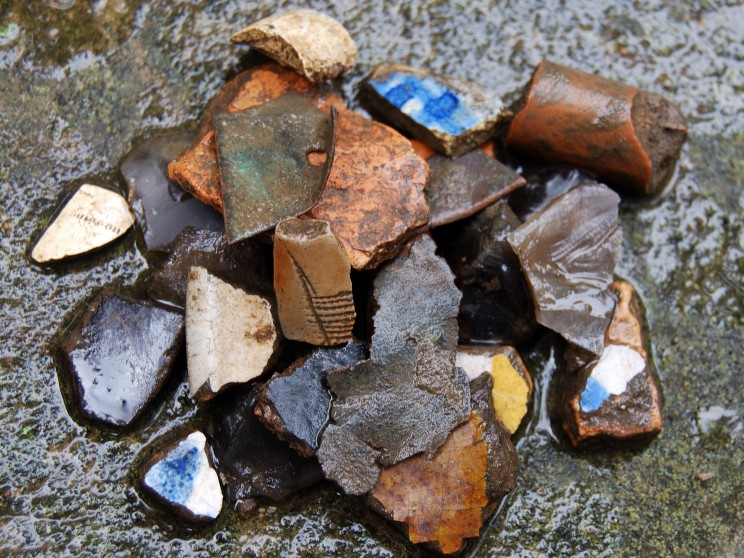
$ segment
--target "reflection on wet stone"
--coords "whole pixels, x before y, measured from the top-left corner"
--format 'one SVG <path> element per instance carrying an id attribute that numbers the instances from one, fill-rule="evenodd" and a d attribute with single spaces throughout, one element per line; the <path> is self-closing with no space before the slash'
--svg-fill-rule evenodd
<path id="1" fill-rule="evenodd" d="M 517 216 L 524 223 L 555 198 L 567 192 L 580 184 L 593 182 L 592 178 L 581 171 L 567 167 L 548 167 L 525 175 L 527 180 L 524 186 L 509 194 L 505 200 Z"/>
<path id="2" fill-rule="evenodd" d="M 138 301 L 107 291 L 102 291 L 65 335 L 60 347 L 64 363 L 71 375 L 74 387 L 84 416 L 113 426 L 127 426 L 136 420 L 154 399 L 167 381 L 183 341 L 183 317 L 178 313 L 158 307 L 148 302 Z"/>

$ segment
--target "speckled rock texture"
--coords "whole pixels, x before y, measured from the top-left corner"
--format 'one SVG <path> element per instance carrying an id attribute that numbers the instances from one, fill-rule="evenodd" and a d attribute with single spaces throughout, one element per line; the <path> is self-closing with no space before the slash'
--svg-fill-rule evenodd
<path id="1" fill-rule="evenodd" d="M 620 204 L 625 246 L 616 271 L 636 287 L 645 303 L 654 343 L 652 347 L 665 398 L 664 433 L 642 452 L 596 453 L 580 458 L 552 440 L 556 429 L 547 419 L 548 390 L 557 357 L 550 337 L 537 340 L 522 356 L 535 377 L 534 411 L 517 446 L 522 464 L 518 486 L 468 553 L 478 558 L 501 556 L 724 557 L 744 554 L 744 457 L 742 319 L 744 304 L 742 244 L 744 157 L 744 64 L 740 38 L 744 7 L 732 3 L 622 2 L 535 0 L 503 4 L 342 0 L 331 5 L 312 4 L 342 22 L 358 45 L 359 62 L 342 81 L 343 93 L 353 109 L 359 82 L 377 62 L 397 62 L 483 83 L 508 103 L 514 102 L 539 61 L 546 58 L 662 94 L 678 104 L 689 119 L 689 136 L 669 192 L 652 204 Z M 208 99 L 242 69 L 244 48 L 230 44 L 229 37 L 239 26 L 299 4 L 229 0 L 83 2 L 30 0 L 6 3 L 0 23 L 0 274 L 3 287 L 0 354 L 0 493 L 1 555 L 80 554 L 93 548 L 101 555 L 131 554 L 132 548 L 146 547 L 151 554 L 214 556 L 308 556 L 383 558 L 414 556 L 412 548 L 356 500 L 337 497 L 335 488 L 311 489 L 286 502 L 262 508 L 246 521 L 227 509 L 218 523 L 195 532 L 184 530 L 144 505 L 135 492 L 131 472 L 145 444 L 175 427 L 190 433 L 204 416 L 189 399 L 184 383 L 165 388 L 158 415 L 135 431 L 117 436 L 77 425 L 68 415 L 57 385 L 53 338 L 95 291 L 107 284 L 136 287 L 151 265 L 134 233 L 88 258 L 45 271 L 29 262 L 29 251 L 61 202 L 85 182 L 114 184 L 118 161 L 142 139 L 180 127 L 195 131 Z"/>

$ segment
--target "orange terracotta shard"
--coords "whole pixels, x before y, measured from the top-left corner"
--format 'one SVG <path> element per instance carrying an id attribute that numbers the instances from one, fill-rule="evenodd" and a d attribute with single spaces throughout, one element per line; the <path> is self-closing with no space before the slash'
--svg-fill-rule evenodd
<path id="1" fill-rule="evenodd" d="M 477 412 L 473 412 L 468 421 L 453 431 L 430 461 L 423 453 L 383 470 L 377 483 L 370 493 L 373 504 L 394 520 L 408 524 L 408 536 L 412 543 L 434 543 L 443 554 L 451 554 L 462 549 L 465 539 L 479 536 L 483 520 L 482 509 L 488 505 L 486 490 L 486 476 L 488 465 L 487 445 L 484 440 L 481 420 Z"/>
<path id="2" fill-rule="evenodd" d="M 331 106 L 343 107 L 343 101 L 325 84 L 315 86 L 306 79 L 293 71 L 273 63 L 268 63 L 241 73 L 225 85 L 222 90 L 207 106 L 197 141 L 188 148 L 176 159 L 169 164 L 168 169 L 169 176 L 196 198 L 222 212 L 221 182 L 217 154 L 213 121 L 216 112 L 236 112 L 267 103 L 290 91 L 295 91 L 309 96 L 314 104 L 319 108 Z"/>
<path id="3" fill-rule="evenodd" d="M 332 230 L 346 251 L 353 267 L 358 270 L 372 269 L 396 254 L 404 242 L 429 220 L 429 209 L 423 193 L 429 172 L 427 163 L 415 153 L 409 140 L 388 126 L 368 119 L 349 110 L 339 109 L 336 124 L 336 140 L 334 160 L 321 200 L 306 215 L 312 218 L 330 221 Z"/>

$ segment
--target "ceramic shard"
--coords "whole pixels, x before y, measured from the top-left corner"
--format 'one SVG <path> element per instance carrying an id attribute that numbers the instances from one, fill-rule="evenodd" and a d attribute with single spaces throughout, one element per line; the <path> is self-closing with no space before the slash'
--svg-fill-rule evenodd
<path id="1" fill-rule="evenodd" d="M 230 242 L 240 241 L 272 228 L 281 220 L 304 213 L 314 205 L 320 197 L 333 161 L 334 109 L 329 116 L 318 110 L 303 96 L 295 92 L 290 92 L 275 100 L 260 106 L 233 113 L 221 113 L 215 117 L 218 153 L 221 172 L 226 234 Z"/>
<path id="2" fill-rule="evenodd" d="M 309 459 L 301 456 L 262 425 L 255 413 L 258 392 L 261 385 L 238 386 L 216 399 L 211 421 L 210 431 L 220 476 L 227 488 L 230 500 L 240 508 L 256 497 L 267 497 L 277 501 L 324 479 L 316 458 Z"/>
<path id="3" fill-rule="evenodd" d="M 116 192 L 95 185 L 83 184 L 68 201 L 34 246 L 31 255 L 32 259 L 39 263 L 58 261 L 68 257 L 84 254 L 106 245 L 123 235 L 133 224 L 134 220 L 126 200 Z"/>
<path id="4" fill-rule="evenodd" d="M 436 227 L 469 217 L 525 184 L 525 179 L 480 149 L 475 149 L 454 159 L 441 155 L 430 156 L 427 161 L 430 168 L 430 177 L 425 189 L 426 198 L 431 212 L 430 227 Z"/>
<path id="5" fill-rule="evenodd" d="M 384 261 L 393 257 L 404 243 L 429 220 L 429 210 L 423 192 L 429 173 L 427 163 L 416 155 L 407 139 L 389 127 L 347 110 L 339 110 L 336 122 L 336 139 L 334 160 L 325 188 L 319 201 L 308 213 L 308 217 L 330 221 L 332 230 L 347 252 L 352 266 L 358 270 L 373 269 Z"/>
<path id="6" fill-rule="evenodd" d="M 274 324 L 270 302 L 265 298 L 247 293 L 217 278 L 201 267 L 192 267 L 188 278 L 186 302 L 186 327 L 188 378 L 191 395 L 201 402 L 210 399 L 229 384 L 247 382 L 258 377 L 268 369 L 276 352 L 279 340 Z"/>
<path id="7" fill-rule="evenodd" d="M 176 238 L 170 246 L 169 255 L 162 265 L 147 279 L 147 290 L 150 298 L 181 308 L 185 308 L 188 275 L 192 266 L 202 267 L 221 279 L 245 287 L 252 292 L 269 298 L 273 298 L 273 280 L 268 252 L 263 244 L 252 238 L 241 243 L 228 244 L 223 232 L 200 230 L 188 226 Z"/>
<path id="8" fill-rule="evenodd" d="M 356 316 L 350 276 L 350 265 L 346 253 L 331 230 L 329 223 L 323 220 L 290 218 L 279 223 L 276 227 L 274 245 L 274 283 L 281 329 L 286 338 L 324 346 L 337 345 L 350 339 Z"/>
<path id="9" fill-rule="evenodd" d="M 207 522 L 217 518 L 223 506 L 223 494 L 217 474 L 209 460 L 207 440 L 202 432 L 196 431 L 157 455 L 146 469 L 140 480 L 144 489 L 166 507 L 184 518 L 193 522 Z"/>
<path id="10" fill-rule="evenodd" d="M 331 371 L 352 366 L 365 358 L 365 348 L 360 342 L 351 341 L 341 347 L 316 349 L 311 355 L 296 362 L 285 372 L 274 374 L 258 394 L 259 402 L 256 408 L 256 413 L 267 428 L 274 432 L 300 454 L 307 456 L 313 455 L 319 447 L 321 434 L 329 422 L 332 399 L 331 391 L 324 385 L 325 376 Z"/>
<path id="11" fill-rule="evenodd" d="M 299 9 L 281 12 L 258 21 L 232 36 L 232 42 L 247 43 L 283 65 L 291 68 L 314 83 L 338 77 L 353 66 L 356 60 L 357 50 L 353 40 L 346 29 L 336 20 L 320 12 L 309 9 Z"/>
<path id="12" fill-rule="evenodd" d="M 166 166 L 191 142 L 191 134 L 172 134 L 152 138 L 132 149 L 121 162 L 120 172 L 128 188 L 128 199 L 144 237 L 145 243 L 149 250 L 164 251 L 175 237 L 187 226 L 208 230 L 220 230 L 224 227 L 222 216 L 187 193 L 175 182 L 169 179 Z"/>
<path id="13" fill-rule="evenodd" d="M 620 254 L 622 239 L 622 233 L 617 221 L 619 197 L 607 187 L 597 184 L 580 186 L 557 198 L 508 236 L 508 240 L 518 257 L 528 279 L 535 304 L 537 321 L 558 333 L 572 343 L 597 355 L 601 353 L 604 345 L 604 335 L 612 316 L 615 300 L 609 290 L 615 266 Z"/>
<path id="14" fill-rule="evenodd" d="M 375 332 L 372 338 L 371 358 L 350 369 L 331 372 L 326 380 L 336 398 L 333 405 L 333 449 L 323 448 L 329 441 L 323 436 L 318 454 L 325 473 L 349 493 L 360 494 L 370 489 L 376 480 L 374 471 L 379 465 L 390 466 L 422 451 L 431 456 L 454 428 L 470 416 L 470 405 L 467 377 L 455 368 L 457 330 L 456 317 L 460 295 L 454 285 L 452 275 L 445 262 L 434 253 L 435 245 L 429 237 L 421 237 L 378 273 L 374 286 L 374 296 L 378 310 L 374 318 Z M 347 453 L 362 461 L 352 468 L 343 462 Z M 348 452 L 342 449 L 346 443 Z"/>
<path id="15" fill-rule="evenodd" d="M 143 413 L 168 380 L 175 360 L 182 346 L 184 320 L 180 314 L 146 302 L 134 300 L 108 291 L 102 291 L 66 334 L 60 347 L 64 363 L 72 376 L 73 383 L 84 416 L 117 427 L 130 425 Z"/>
<path id="16" fill-rule="evenodd" d="M 485 142 L 493 133 L 498 122 L 507 115 L 503 103 L 478 84 L 437 75 L 409 67 L 383 64 L 377 67 L 367 79 L 364 90 L 369 106 L 395 126 L 438 151 L 449 156 L 461 155 Z"/>
<path id="17" fill-rule="evenodd" d="M 590 176 L 576 169 L 568 167 L 557 167 L 543 167 L 538 171 L 526 175 L 527 181 L 525 185 L 511 193 L 505 200 L 522 223 L 529 219 L 555 198 L 582 184 L 595 182 Z"/>

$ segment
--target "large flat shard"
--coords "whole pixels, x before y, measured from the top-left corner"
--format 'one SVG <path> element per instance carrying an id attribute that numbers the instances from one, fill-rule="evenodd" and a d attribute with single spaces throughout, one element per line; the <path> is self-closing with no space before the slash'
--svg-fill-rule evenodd
<path id="1" fill-rule="evenodd" d="M 318 455 L 327 476 L 337 482 L 347 493 L 362 494 L 376 484 L 380 466 L 390 466 L 418 453 L 433 455 L 454 428 L 470 417 L 468 377 L 454 366 L 457 340 L 457 316 L 460 294 L 454 285 L 454 279 L 445 261 L 436 255 L 434 242 L 428 237 L 420 237 L 377 275 L 374 285 L 374 296 L 378 310 L 374 318 L 375 332 L 372 338 L 371 358 L 351 369 L 332 372 L 327 377 L 327 383 L 336 397 L 332 410 L 333 428 L 329 427 L 330 438 L 323 437 Z M 348 467 L 345 462 L 347 453 L 359 461 L 355 467 Z"/>
<path id="2" fill-rule="evenodd" d="M 233 113 L 221 113 L 215 117 L 216 136 L 221 174 L 226 233 L 230 242 L 240 241 L 272 228 L 281 220 L 299 215 L 310 209 L 320 198 L 333 160 L 334 110 L 328 115 L 318 110 L 306 97 L 292 91 L 266 104 Z"/>

